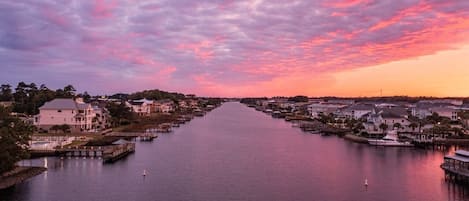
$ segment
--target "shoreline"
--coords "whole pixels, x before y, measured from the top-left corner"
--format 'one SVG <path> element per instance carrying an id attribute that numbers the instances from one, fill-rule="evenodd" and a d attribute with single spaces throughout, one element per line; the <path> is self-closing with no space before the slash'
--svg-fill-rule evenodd
<path id="1" fill-rule="evenodd" d="M 19 166 L 14 169 L 1 175 L 0 176 L 0 190 L 3 190 L 12 187 L 25 181 L 36 176 L 41 174 L 47 170 L 47 168 L 41 167 L 33 167 Z"/>

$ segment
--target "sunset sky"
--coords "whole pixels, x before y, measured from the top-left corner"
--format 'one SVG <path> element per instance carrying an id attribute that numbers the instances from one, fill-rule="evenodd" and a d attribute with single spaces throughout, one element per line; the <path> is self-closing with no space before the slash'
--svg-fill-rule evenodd
<path id="1" fill-rule="evenodd" d="M 0 82 L 15 85 L 20 81 L 42 83 L 53 89 L 72 84 L 81 92 L 86 90 L 92 94 L 108 94 L 158 88 L 164 90 L 208 96 L 274 96 L 279 95 L 340 96 L 419 95 L 434 96 L 469 96 L 469 0 L 343 0 L 326 1 L 298 0 L 67 0 L 1 0 L 0 5 Z"/>

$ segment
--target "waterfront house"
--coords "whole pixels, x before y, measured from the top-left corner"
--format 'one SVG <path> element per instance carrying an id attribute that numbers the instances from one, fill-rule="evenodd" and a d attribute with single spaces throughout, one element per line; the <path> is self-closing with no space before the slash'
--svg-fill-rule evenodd
<path id="1" fill-rule="evenodd" d="M 106 129 L 111 127 L 111 117 L 109 111 L 104 107 L 97 106 L 93 106 L 93 109 L 96 115 L 94 123 L 94 128 L 98 131 Z"/>
<path id="2" fill-rule="evenodd" d="M 396 129 L 400 131 L 401 132 L 405 131 L 409 131 L 410 128 L 408 127 L 411 123 L 408 119 L 408 115 L 407 111 L 403 108 L 395 107 L 393 108 L 374 109 L 371 113 L 366 115 L 367 123 L 365 127 L 366 128 L 368 132 L 377 131 L 379 130 L 379 126 L 382 124 L 386 124 L 389 130 L 390 129 Z M 399 129 L 395 128 L 394 128 L 397 122 L 401 127 Z"/>
<path id="3" fill-rule="evenodd" d="M 131 108 L 131 111 L 135 113 L 139 116 L 149 116 L 151 112 L 151 108 L 152 108 L 154 102 L 150 100 L 145 99 L 141 99 L 139 100 L 135 100 L 127 101 L 126 104 L 127 107 Z"/>
<path id="4" fill-rule="evenodd" d="M 175 109 L 174 105 L 175 105 L 174 101 L 173 101 L 169 99 L 165 99 L 161 100 L 158 100 L 154 102 L 154 108 L 155 112 L 164 113 L 169 113 L 174 111 Z"/>
<path id="5" fill-rule="evenodd" d="M 448 177 L 453 178 L 457 180 L 469 182 L 469 151 L 461 150 L 457 150 L 454 155 L 448 155 L 444 157 L 444 162 L 445 163 L 441 164 L 441 168 L 445 170 L 445 176 Z"/>
<path id="6" fill-rule="evenodd" d="M 377 108 L 372 104 L 354 104 L 347 107 L 342 108 L 340 111 L 341 115 L 345 117 L 345 118 L 354 119 L 358 120 L 368 114 L 372 113 Z"/>
<path id="7" fill-rule="evenodd" d="M 347 105 L 335 103 L 322 102 L 320 103 L 313 103 L 308 105 L 307 108 L 309 115 L 313 118 L 317 118 L 321 115 L 327 115 L 332 113 L 333 114 L 337 112 L 338 110 L 339 109 L 344 107 Z"/>
<path id="8" fill-rule="evenodd" d="M 72 132 L 90 132 L 94 130 L 93 124 L 93 120 L 96 116 L 92 107 L 91 104 L 84 103 L 81 99 L 63 99 L 59 98 L 51 101 L 47 102 L 39 108 L 39 114 L 35 116 L 34 121 L 34 125 L 43 130 L 49 130 L 52 126 L 57 125 L 69 125 Z"/>

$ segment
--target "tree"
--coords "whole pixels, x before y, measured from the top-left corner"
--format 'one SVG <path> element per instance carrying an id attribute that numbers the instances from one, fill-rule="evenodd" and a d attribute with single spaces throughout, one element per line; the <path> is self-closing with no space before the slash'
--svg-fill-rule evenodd
<path id="1" fill-rule="evenodd" d="M 120 104 L 110 103 L 106 106 L 112 118 L 113 125 L 115 126 L 119 126 L 123 124 L 124 122 L 128 122 L 132 120 L 134 116 L 129 107 L 127 107 L 122 101 Z"/>
<path id="2" fill-rule="evenodd" d="M 364 126 L 363 123 L 359 122 L 355 124 L 353 128 L 353 132 L 355 133 L 359 133 L 361 129 L 362 130 L 366 128 Z"/>
<path id="3" fill-rule="evenodd" d="M 384 123 L 381 123 L 379 126 L 379 127 L 383 132 L 383 133 L 388 129 L 388 125 Z"/>
<path id="4" fill-rule="evenodd" d="M 50 131 L 55 131 L 53 132 L 57 133 L 59 129 L 60 131 L 61 129 L 60 125 L 54 125 L 49 128 Z"/>
<path id="5" fill-rule="evenodd" d="M 70 133 L 70 131 L 71 127 L 69 125 L 65 124 L 61 125 L 60 126 L 60 131 L 61 129 L 63 133 Z"/>
<path id="6" fill-rule="evenodd" d="M 2 84 L 0 87 L 0 101 L 11 101 L 13 100 L 13 96 L 11 86 L 7 84 Z"/>
<path id="7" fill-rule="evenodd" d="M 308 102 L 309 98 L 306 96 L 298 95 L 300 96 L 296 96 L 288 98 L 288 101 L 299 102 Z"/>
<path id="8" fill-rule="evenodd" d="M 415 128 L 419 127 L 417 123 L 413 122 L 407 126 L 413 130 L 411 131 L 415 131 Z"/>
<path id="9" fill-rule="evenodd" d="M 71 98 L 75 97 L 75 94 L 76 90 L 72 85 L 68 85 L 66 86 L 62 89 L 58 89 L 56 90 L 56 94 L 57 98 Z"/>
<path id="10" fill-rule="evenodd" d="M 15 117 L 10 116 L 9 113 L 10 111 L 5 108 L 0 106 L 0 162 L 0 173 L 10 170 L 14 168 L 16 162 L 29 157 L 28 150 L 29 145 L 28 142 L 33 131 L 33 127 L 25 123 L 21 120 Z"/>
<path id="11" fill-rule="evenodd" d="M 398 123 L 394 123 L 393 127 L 398 129 L 399 131 L 402 127 L 402 125 L 401 124 L 397 122 Z"/>

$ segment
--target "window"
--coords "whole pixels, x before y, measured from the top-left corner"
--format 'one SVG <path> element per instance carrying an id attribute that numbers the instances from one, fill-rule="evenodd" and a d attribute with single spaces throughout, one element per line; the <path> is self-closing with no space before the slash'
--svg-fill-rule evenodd
<path id="1" fill-rule="evenodd" d="M 57 110 L 57 112 L 61 113 L 63 111 L 61 110 Z"/>

